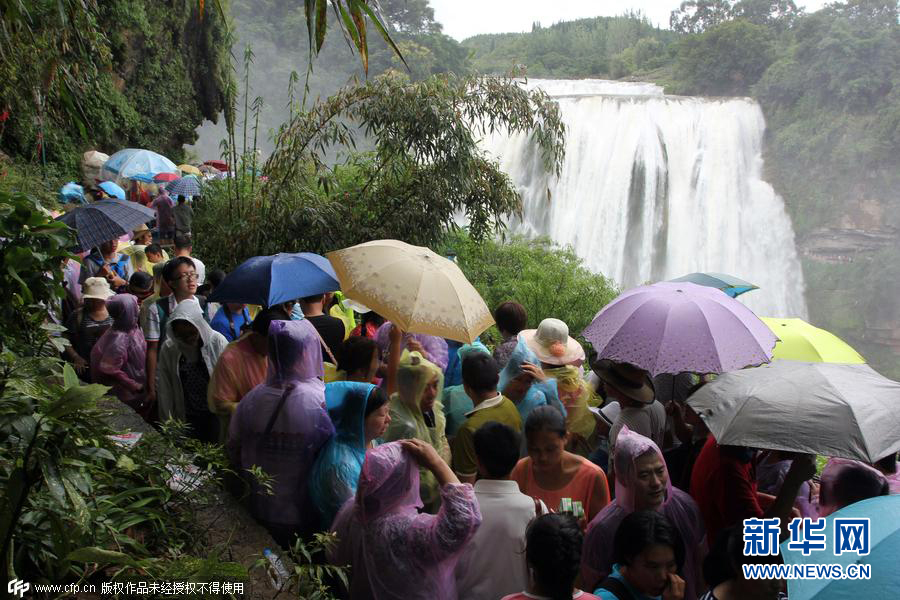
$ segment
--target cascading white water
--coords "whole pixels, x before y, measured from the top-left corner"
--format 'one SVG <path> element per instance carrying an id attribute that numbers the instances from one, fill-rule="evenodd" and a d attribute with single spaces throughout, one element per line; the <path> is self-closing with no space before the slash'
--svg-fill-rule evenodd
<path id="1" fill-rule="evenodd" d="M 586 80 L 529 80 L 528 87 L 539 86 L 558 101 L 567 130 L 565 162 L 559 178 L 542 169 L 539 154 L 526 135 L 495 134 L 486 138 L 482 144 L 514 181 L 523 198 L 523 218 L 509 223 L 512 232 L 549 236 L 558 243 L 571 245 L 591 270 L 605 274 L 625 288 L 700 271 L 724 272 L 753 282 L 762 288 L 739 297 L 760 316 L 807 316 L 802 273 L 794 242 L 794 233 L 782 200 L 762 178 L 761 142 L 765 124 L 759 105 L 748 99 L 713 99 L 667 96 L 655 84 Z"/>

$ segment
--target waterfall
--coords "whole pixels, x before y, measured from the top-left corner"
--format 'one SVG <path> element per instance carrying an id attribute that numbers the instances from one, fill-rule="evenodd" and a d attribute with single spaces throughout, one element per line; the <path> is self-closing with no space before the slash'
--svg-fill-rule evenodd
<path id="1" fill-rule="evenodd" d="M 567 130 L 565 163 L 559 177 L 547 173 L 540 164 L 540 155 L 526 135 L 495 134 L 486 137 L 481 144 L 511 178 L 523 198 L 523 218 L 510 220 L 509 230 L 531 236 L 544 235 L 563 245 L 571 245 L 589 269 L 606 275 L 625 288 L 701 271 L 729 273 L 761 287 L 738 298 L 761 316 L 807 316 L 802 273 L 794 242 L 794 233 L 782 200 L 762 177 L 762 140 L 765 124 L 760 107 L 750 99 L 713 99 L 667 96 L 655 84 L 586 80 L 529 80 L 528 87 L 539 86 L 558 101 Z"/>

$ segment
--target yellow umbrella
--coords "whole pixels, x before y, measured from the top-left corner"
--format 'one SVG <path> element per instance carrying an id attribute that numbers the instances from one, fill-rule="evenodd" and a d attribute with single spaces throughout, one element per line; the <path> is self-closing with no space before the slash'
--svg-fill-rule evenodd
<path id="1" fill-rule="evenodd" d="M 799 318 L 769 318 L 761 317 L 762 321 L 781 339 L 774 347 L 773 360 L 791 360 L 805 362 L 816 362 L 854 364 L 862 364 L 866 362 L 864 358 L 848 344 L 835 335 L 823 329 L 818 328 Z"/>
<path id="2" fill-rule="evenodd" d="M 484 301 L 456 264 L 424 247 L 413 246 L 397 240 L 377 240 L 326 254 L 331 262 L 346 298 L 362 303 L 407 332 L 433 335 L 467 343 L 471 343 L 495 321 Z"/>
<path id="3" fill-rule="evenodd" d="M 186 164 L 177 165 L 177 169 L 184 175 L 190 174 L 198 176 L 202 175 L 201 171 L 196 167 L 192 165 Z"/>

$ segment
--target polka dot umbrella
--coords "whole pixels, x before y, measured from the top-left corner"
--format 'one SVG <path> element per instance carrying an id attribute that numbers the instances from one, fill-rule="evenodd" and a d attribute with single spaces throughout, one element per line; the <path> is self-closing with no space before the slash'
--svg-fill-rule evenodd
<path id="1" fill-rule="evenodd" d="M 676 374 L 684 372 L 705 373 L 722 373 L 772 361 L 774 347 L 778 339 L 771 329 L 743 304 L 714 288 L 686 282 L 660 282 L 626 291 L 601 310 L 582 334 L 594 346 L 599 358 L 630 363 L 648 371 L 654 376 L 665 373 Z"/>
<path id="2" fill-rule="evenodd" d="M 326 254 L 333 265 L 345 297 L 363 304 L 408 332 L 432 335 L 466 343 L 470 343 L 494 322 L 490 312 L 484 301 L 456 264 L 425 247 L 414 246 L 397 240 L 377 240 Z"/>

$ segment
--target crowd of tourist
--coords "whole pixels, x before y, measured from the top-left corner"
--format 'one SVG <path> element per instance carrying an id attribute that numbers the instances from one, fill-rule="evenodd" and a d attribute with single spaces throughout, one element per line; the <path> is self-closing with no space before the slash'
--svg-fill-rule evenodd
<path id="1" fill-rule="evenodd" d="M 812 457 L 718 444 L 685 400 L 705 384 L 705 378 L 691 374 L 655 378 L 631 364 L 588 359 L 564 322 L 549 315 L 530 315 L 514 300 L 497 306 L 494 315 L 501 337 L 491 349 L 479 342 L 464 345 L 432 336 L 405 332 L 373 311 L 356 312 L 330 292 L 264 308 L 205 301 L 226 274 L 208 269 L 192 252 L 189 212 L 160 195 L 149 204 L 158 209 L 159 241 L 143 226 L 125 249 L 112 239 L 66 267 L 65 323 L 71 344 L 64 354 L 84 381 L 109 385 L 113 394 L 153 424 L 176 418 L 196 440 L 223 445 L 233 466 L 248 481 L 250 511 L 282 547 L 320 531 L 336 531 L 338 542 L 328 560 L 350 567 L 349 589 L 339 591 L 351 598 L 588 599 L 776 599 L 785 593 L 781 582 L 744 580 L 739 526 L 746 518 L 825 515 L 865 498 L 899 491 L 895 455 L 871 465 L 833 459 L 819 480 Z M 248 471 L 258 467 L 272 479 L 265 485 Z"/>

